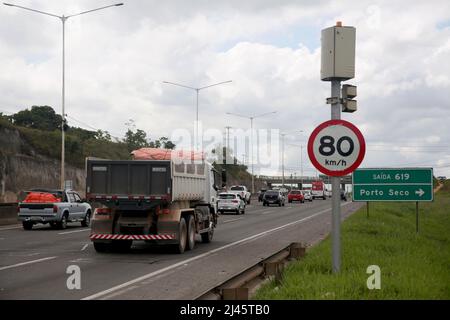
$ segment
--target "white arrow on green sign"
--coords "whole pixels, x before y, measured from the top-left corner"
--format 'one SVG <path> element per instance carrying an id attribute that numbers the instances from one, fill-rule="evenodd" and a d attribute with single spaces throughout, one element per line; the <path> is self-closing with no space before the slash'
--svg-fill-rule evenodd
<path id="1" fill-rule="evenodd" d="M 433 168 L 362 168 L 354 171 L 352 176 L 353 192 L 353 201 L 359 201 L 433 201 Z"/>

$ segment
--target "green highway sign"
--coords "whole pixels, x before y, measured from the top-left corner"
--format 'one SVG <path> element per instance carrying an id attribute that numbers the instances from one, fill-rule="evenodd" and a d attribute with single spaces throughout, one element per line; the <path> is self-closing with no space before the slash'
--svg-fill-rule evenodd
<path id="1" fill-rule="evenodd" d="M 355 170 L 352 175 L 353 193 L 353 201 L 421 201 L 433 201 L 433 168 L 365 168 Z"/>

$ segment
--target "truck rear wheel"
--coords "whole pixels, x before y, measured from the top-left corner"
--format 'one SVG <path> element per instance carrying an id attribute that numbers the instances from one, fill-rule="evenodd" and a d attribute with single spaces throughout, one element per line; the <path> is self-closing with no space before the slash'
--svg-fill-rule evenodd
<path id="1" fill-rule="evenodd" d="M 187 228 L 186 221 L 184 217 L 183 216 L 180 220 L 179 227 L 179 233 L 178 231 L 179 237 L 179 243 L 177 244 L 175 248 L 176 252 L 181 254 L 185 252 L 187 241 Z"/>
<path id="2" fill-rule="evenodd" d="M 208 243 L 212 241 L 213 235 L 214 234 L 214 230 L 212 227 L 211 230 L 205 233 L 203 233 L 201 234 L 202 242 L 204 243 Z"/>
<path id="3" fill-rule="evenodd" d="M 24 231 L 25 230 L 31 230 L 33 226 L 33 223 L 32 222 L 24 221 L 22 223 Z"/>
<path id="4" fill-rule="evenodd" d="M 128 252 L 131 248 L 132 244 L 132 240 L 118 240 L 114 241 L 113 239 L 112 246 L 113 251 L 118 252 Z"/>
<path id="5" fill-rule="evenodd" d="M 195 246 L 195 223 L 193 215 L 192 217 L 191 215 L 188 221 L 187 234 L 187 250 L 193 250 Z"/>
<path id="6" fill-rule="evenodd" d="M 112 247 L 112 245 L 113 244 L 109 243 L 93 242 L 94 249 L 97 251 L 95 252 L 102 253 L 111 251 Z"/>

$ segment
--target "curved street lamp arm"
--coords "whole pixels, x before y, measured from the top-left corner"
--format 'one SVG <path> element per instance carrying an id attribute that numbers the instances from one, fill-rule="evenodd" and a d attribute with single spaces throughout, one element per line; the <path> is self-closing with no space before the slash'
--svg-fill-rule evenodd
<path id="1" fill-rule="evenodd" d="M 232 115 L 244 118 L 250 119 L 253 117 L 247 116 L 246 116 L 234 113 L 229 112 L 225 112 L 227 113 L 225 114 Z"/>
<path id="2" fill-rule="evenodd" d="M 229 81 L 225 81 L 221 82 L 206 86 L 199 88 L 197 89 L 200 90 L 205 89 L 211 87 L 216 86 L 218 85 L 232 82 L 232 80 L 227 80 Z"/>
<path id="3" fill-rule="evenodd" d="M 194 90 L 200 90 L 197 88 L 195 88 L 188 86 L 176 83 L 166 81 L 162 81 L 164 82 L 162 83 L 169 84 L 182 87 Z"/>
<path id="4" fill-rule="evenodd" d="M 269 112 L 258 115 L 253 117 L 254 118 L 256 118 L 271 114 L 277 113 L 277 111 L 271 111 L 273 112 Z"/>
<path id="5" fill-rule="evenodd" d="M 61 19 L 64 17 L 60 16 L 50 13 L 38 10 L 33 9 L 26 7 L 13 4 L 7 3 L 2 3 L 7 6 L 15 7 L 30 11 L 47 15 Z"/>
<path id="6" fill-rule="evenodd" d="M 118 3 L 116 4 L 110 5 L 94 9 L 86 11 L 81 12 L 76 14 L 70 15 L 65 18 L 67 18 L 76 16 L 88 13 L 100 10 L 115 6 L 120 6 L 124 4 L 122 3 Z"/>

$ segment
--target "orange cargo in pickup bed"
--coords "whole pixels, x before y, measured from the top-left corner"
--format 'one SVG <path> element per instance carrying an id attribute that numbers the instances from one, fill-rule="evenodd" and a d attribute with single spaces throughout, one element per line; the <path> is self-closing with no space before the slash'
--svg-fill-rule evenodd
<path id="1" fill-rule="evenodd" d="M 56 197 L 55 195 L 50 193 L 36 192 L 30 192 L 26 197 L 24 201 L 22 202 L 27 203 L 50 203 L 61 202 L 61 199 Z"/>

